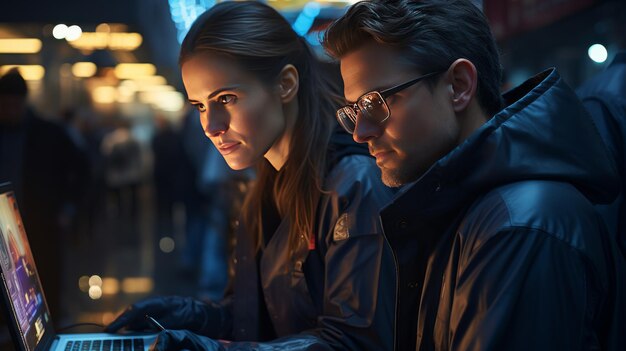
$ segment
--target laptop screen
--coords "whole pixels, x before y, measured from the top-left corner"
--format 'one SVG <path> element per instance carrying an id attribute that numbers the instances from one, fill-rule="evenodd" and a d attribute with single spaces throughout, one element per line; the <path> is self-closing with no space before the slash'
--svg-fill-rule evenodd
<path id="1" fill-rule="evenodd" d="M 3 190 L 0 194 L 0 265 L 3 276 L 5 294 L 9 300 L 12 317 L 18 325 L 20 336 L 28 350 L 34 350 L 48 330 L 52 334 L 52 325 L 49 312 L 45 300 L 31 251 L 13 192 Z"/>

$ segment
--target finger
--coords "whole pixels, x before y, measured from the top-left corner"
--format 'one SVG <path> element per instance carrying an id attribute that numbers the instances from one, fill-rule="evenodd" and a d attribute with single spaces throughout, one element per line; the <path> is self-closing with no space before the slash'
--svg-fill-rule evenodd
<path id="1" fill-rule="evenodd" d="M 125 311 L 106 327 L 105 328 L 105 332 L 110 333 L 114 333 L 126 326 L 135 318 L 136 310 L 130 308 Z"/>
<path id="2" fill-rule="evenodd" d="M 153 344 L 154 349 L 152 350 L 157 351 L 163 351 L 168 350 L 169 347 L 175 345 L 170 345 L 171 343 L 171 336 L 168 330 L 164 330 L 166 331 L 162 331 L 158 334 L 157 338 Z"/>
<path id="3" fill-rule="evenodd" d="M 156 351 L 158 350 L 156 346 L 157 345 L 157 341 L 156 340 L 150 345 L 148 350 L 151 351 Z"/>

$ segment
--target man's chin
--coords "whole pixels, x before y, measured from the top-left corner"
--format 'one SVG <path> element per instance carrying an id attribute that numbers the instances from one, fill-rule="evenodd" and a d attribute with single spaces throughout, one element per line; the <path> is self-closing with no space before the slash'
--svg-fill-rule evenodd
<path id="1" fill-rule="evenodd" d="M 404 178 L 399 170 L 395 170 L 382 168 L 381 171 L 383 184 L 389 187 L 400 187 L 409 182 Z"/>

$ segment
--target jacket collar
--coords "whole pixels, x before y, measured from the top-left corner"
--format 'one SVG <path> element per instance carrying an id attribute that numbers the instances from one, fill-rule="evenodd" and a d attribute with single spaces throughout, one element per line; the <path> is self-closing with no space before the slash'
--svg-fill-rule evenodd
<path id="1" fill-rule="evenodd" d="M 508 106 L 495 115 L 467 139 L 433 165 L 423 176 L 400 191 L 388 207 L 407 216 L 423 215 L 428 216 L 444 213 L 460 206 L 479 195 L 501 185 L 524 180 L 551 180 L 568 182 L 574 185 L 593 202 L 604 203 L 612 201 L 619 190 L 619 178 L 614 164 L 607 152 L 594 125 L 574 93 L 563 81 L 555 69 L 549 69 L 531 78 L 516 88 L 503 95 Z"/>

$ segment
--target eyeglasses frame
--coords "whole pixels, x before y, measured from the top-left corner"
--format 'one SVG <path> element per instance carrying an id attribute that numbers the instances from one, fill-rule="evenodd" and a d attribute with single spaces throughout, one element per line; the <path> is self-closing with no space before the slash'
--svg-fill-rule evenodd
<path id="1" fill-rule="evenodd" d="M 371 94 L 378 94 L 381 98 L 387 110 L 387 116 L 378 122 L 382 124 L 391 116 L 391 110 L 386 101 L 387 98 L 425 79 L 444 72 L 442 71 L 434 71 L 436 72 L 431 72 L 411 80 L 381 91 L 373 90 L 363 94 L 352 104 L 348 104 L 340 108 L 336 112 L 336 117 L 341 125 L 350 133 L 343 124 L 338 114 L 346 108 L 351 108 L 357 117 L 359 111 L 362 115 L 367 115 L 359 105 L 359 103 L 364 96 Z M 355 118 L 355 126 L 356 124 L 356 117 Z M 355 132 L 351 132 L 352 135 Z"/>

